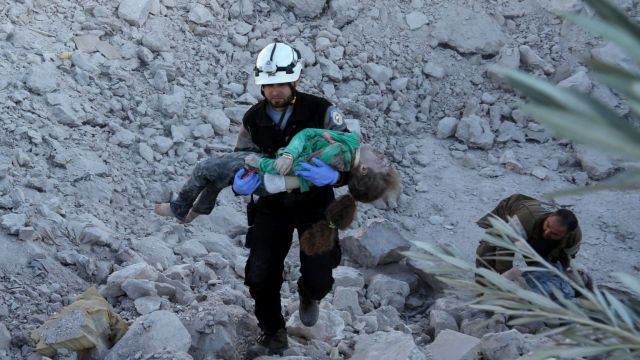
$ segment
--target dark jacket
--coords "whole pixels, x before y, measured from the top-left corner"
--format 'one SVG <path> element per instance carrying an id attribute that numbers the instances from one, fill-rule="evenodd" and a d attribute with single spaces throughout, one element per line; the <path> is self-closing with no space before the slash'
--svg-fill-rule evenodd
<path id="1" fill-rule="evenodd" d="M 267 101 L 263 100 L 250 108 L 244 115 L 235 151 L 258 151 L 265 155 L 273 157 L 278 149 L 287 145 L 294 135 L 305 128 L 325 128 L 335 130 L 346 130 L 344 123 L 340 124 L 329 120 L 330 113 L 333 108 L 332 104 L 324 99 L 313 95 L 297 92 L 293 110 L 284 129 L 276 125 L 268 115 L 266 111 Z M 298 190 L 261 197 L 259 203 L 259 208 L 270 210 L 302 209 L 306 206 L 327 206 L 334 198 L 333 189 L 329 186 L 323 187 L 312 187 L 310 191 L 302 193 Z"/>

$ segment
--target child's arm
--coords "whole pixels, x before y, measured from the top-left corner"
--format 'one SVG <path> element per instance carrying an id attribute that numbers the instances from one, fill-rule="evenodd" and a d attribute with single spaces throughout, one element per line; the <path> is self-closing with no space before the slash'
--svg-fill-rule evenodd
<path id="1" fill-rule="evenodd" d="M 286 191 L 290 191 L 294 189 L 300 188 L 300 182 L 298 178 L 294 176 L 286 176 L 270 174 L 265 174 L 263 179 L 265 190 L 270 193 L 277 193 Z"/>

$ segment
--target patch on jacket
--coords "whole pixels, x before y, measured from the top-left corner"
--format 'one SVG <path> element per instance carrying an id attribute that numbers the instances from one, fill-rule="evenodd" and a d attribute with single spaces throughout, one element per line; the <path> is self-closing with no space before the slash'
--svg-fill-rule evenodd
<path id="1" fill-rule="evenodd" d="M 330 110 L 329 116 L 331 120 L 338 130 L 339 129 L 343 129 L 345 126 L 345 124 L 343 116 L 336 108 Z"/>

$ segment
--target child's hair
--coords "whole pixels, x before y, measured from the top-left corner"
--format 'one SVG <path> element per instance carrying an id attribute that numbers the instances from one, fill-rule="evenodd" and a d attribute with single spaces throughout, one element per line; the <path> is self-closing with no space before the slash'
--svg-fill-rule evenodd
<path id="1" fill-rule="evenodd" d="M 373 202 L 388 193 L 399 194 L 400 190 L 400 177 L 392 167 L 388 167 L 386 171 L 382 172 L 370 171 L 365 175 L 355 170 L 351 170 L 348 186 L 350 193 L 349 195 L 344 195 L 333 201 L 328 207 L 326 213 L 326 219 L 313 224 L 312 227 L 303 233 L 300 239 L 300 246 L 302 251 L 308 255 L 314 255 L 322 253 L 329 250 L 333 247 L 338 229 L 343 230 L 347 228 L 354 220 L 356 213 L 356 201 L 367 203 Z"/>
<path id="2" fill-rule="evenodd" d="M 334 242 L 338 229 L 343 230 L 347 228 L 354 220 L 356 213 L 356 203 L 354 198 L 350 195 L 343 195 L 331 203 L 326 210 L 326 219 L 313 224 L 311 228 L 304 231 L 300 239 L 300 246 L 302 251 L 308 255 L 314 255 L 322 253 L 329 250 L 334 246 Z"/>
<path id="3" fill-rule="evenodd" d="M 361 174 L 358 167 L 354 167 L 350 174 L 348 185 L 350 194 L 359 202 L 368 203 L 372 202 L 382 197 L 387 192 L 392 192 L 399 193 L 400 185 L 400 178 L 397 172 L 392 167 L 388 167 L 386 172 L 369 171 L 366 175 Z"/>

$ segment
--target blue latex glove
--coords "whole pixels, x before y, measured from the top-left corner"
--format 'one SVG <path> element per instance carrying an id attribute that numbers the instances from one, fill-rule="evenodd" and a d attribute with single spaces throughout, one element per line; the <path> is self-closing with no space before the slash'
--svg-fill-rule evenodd
<path id="1" fill-rule="evenodd" d="M 244 178 L 243 177 L 246 171 L 245 169 L 241 169 L 235 174 L 234 181 L 232 187 L 234 192 L 239 195 L 249 195 L 256 191 L 259 186 L 261 182 L 259 175 L 256 172 Z"/>
<path id="2" fill-rule="evenodd" d="M 294 171 L 296 175 L 301 177 L 317 186 L 323 186 L 336 184 L 340 176 L 339 172 L 319 159 L 314 157 L 312 160 L 315 166 L 305 162 L 298 164 L 306 170 L 302 170 Z"/>

